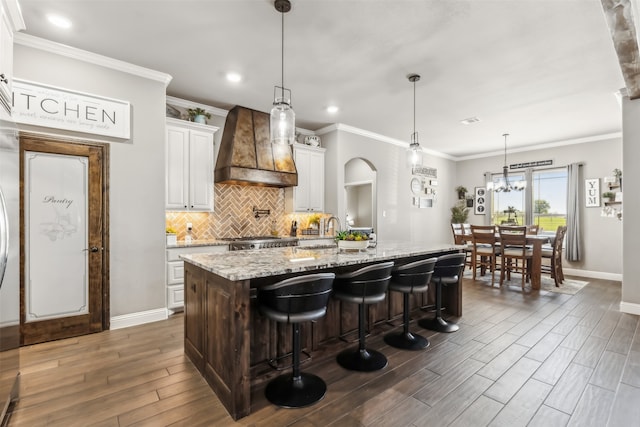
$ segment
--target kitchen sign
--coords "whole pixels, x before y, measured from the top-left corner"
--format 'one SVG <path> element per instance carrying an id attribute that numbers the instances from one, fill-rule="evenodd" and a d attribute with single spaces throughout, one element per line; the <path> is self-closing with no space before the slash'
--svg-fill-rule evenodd
<path id="1" fill-rule="evenodd" d="M 17 123 L 26 124 L 126 139 L 130 139 L 130 106 L 129 102 L 69 90 L 14 78 L 12 99 L 13 109 L 12 116 Z"/>

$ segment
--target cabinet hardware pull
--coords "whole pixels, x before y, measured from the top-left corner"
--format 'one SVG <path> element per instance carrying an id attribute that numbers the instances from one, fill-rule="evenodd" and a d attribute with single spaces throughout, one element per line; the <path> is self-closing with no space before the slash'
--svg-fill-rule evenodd
<path id="1" fill-rule="evenodd" d="M 195 284 L 191 284 L 191 290 L 194 292 L 196 292 L 196 288 Z"/>

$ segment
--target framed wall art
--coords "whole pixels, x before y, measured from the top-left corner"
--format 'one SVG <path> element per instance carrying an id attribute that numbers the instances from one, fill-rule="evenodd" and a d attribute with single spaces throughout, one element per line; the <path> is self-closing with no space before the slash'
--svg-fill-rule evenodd
<path id="1" fill-rule="evenodd" d="M 486 214 L 486 187 L 475 187 L 474 196 L 475 203 L 474 204 L 474 214 L 478 215 L 482 215 Z"/>

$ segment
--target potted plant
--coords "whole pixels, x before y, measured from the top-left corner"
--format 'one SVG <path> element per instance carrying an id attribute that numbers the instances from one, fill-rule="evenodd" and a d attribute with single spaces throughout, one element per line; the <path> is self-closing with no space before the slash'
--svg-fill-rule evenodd
<path id="1" fill-rule="evenodd" d="M 207 119 L 211 119 L 211 114 L 206 112 L 205 110 L 198 107 L 194 109 L 188 109 L 188 112 L 190 120 L 197 123 L 201 123 L 206 124 L 206 122 L 205 118 Z"/>
<path id="2" fill-rule="evenodd" d="M 459 186 L 455 188 L 455 190 L 458 194 L 458 199 L 462 199 L 461 200 L 466 198 L 466 193 L 469 191 L 463 186 Z"/>
<path id="3" fill-rule="evenodd" d="M 613 192 L 608 192 L 610 191 L 602 193 L 603 202 L 606 203 L 615 200 L 615 193 Z"/>
<path id="4" fill-rule="evenodd" d="M 367 234 L 357 231 L 341 231 L 337 233 L 335 238 L 337 242 L 339 249 L 348 250 L 355 250 L 366 249 L 369 243 L 369 238 Z"/>
<path id="5" fill-rule="evenodd" d="M 466 223 L 468 219 L 469 209 L 466 205 L 466 200 L 459 200 L 451 209 L 451 223 Z"/>

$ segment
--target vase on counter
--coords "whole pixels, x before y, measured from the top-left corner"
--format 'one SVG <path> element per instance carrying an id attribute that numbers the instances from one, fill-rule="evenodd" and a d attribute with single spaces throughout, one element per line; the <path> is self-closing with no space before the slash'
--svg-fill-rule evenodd
<path id="1" fill-rule="evenodd" d="M 166 244 L 169 245 L 176 245 L 177 243 L 177 235 L 174 233 L 166 233 Z"/>

